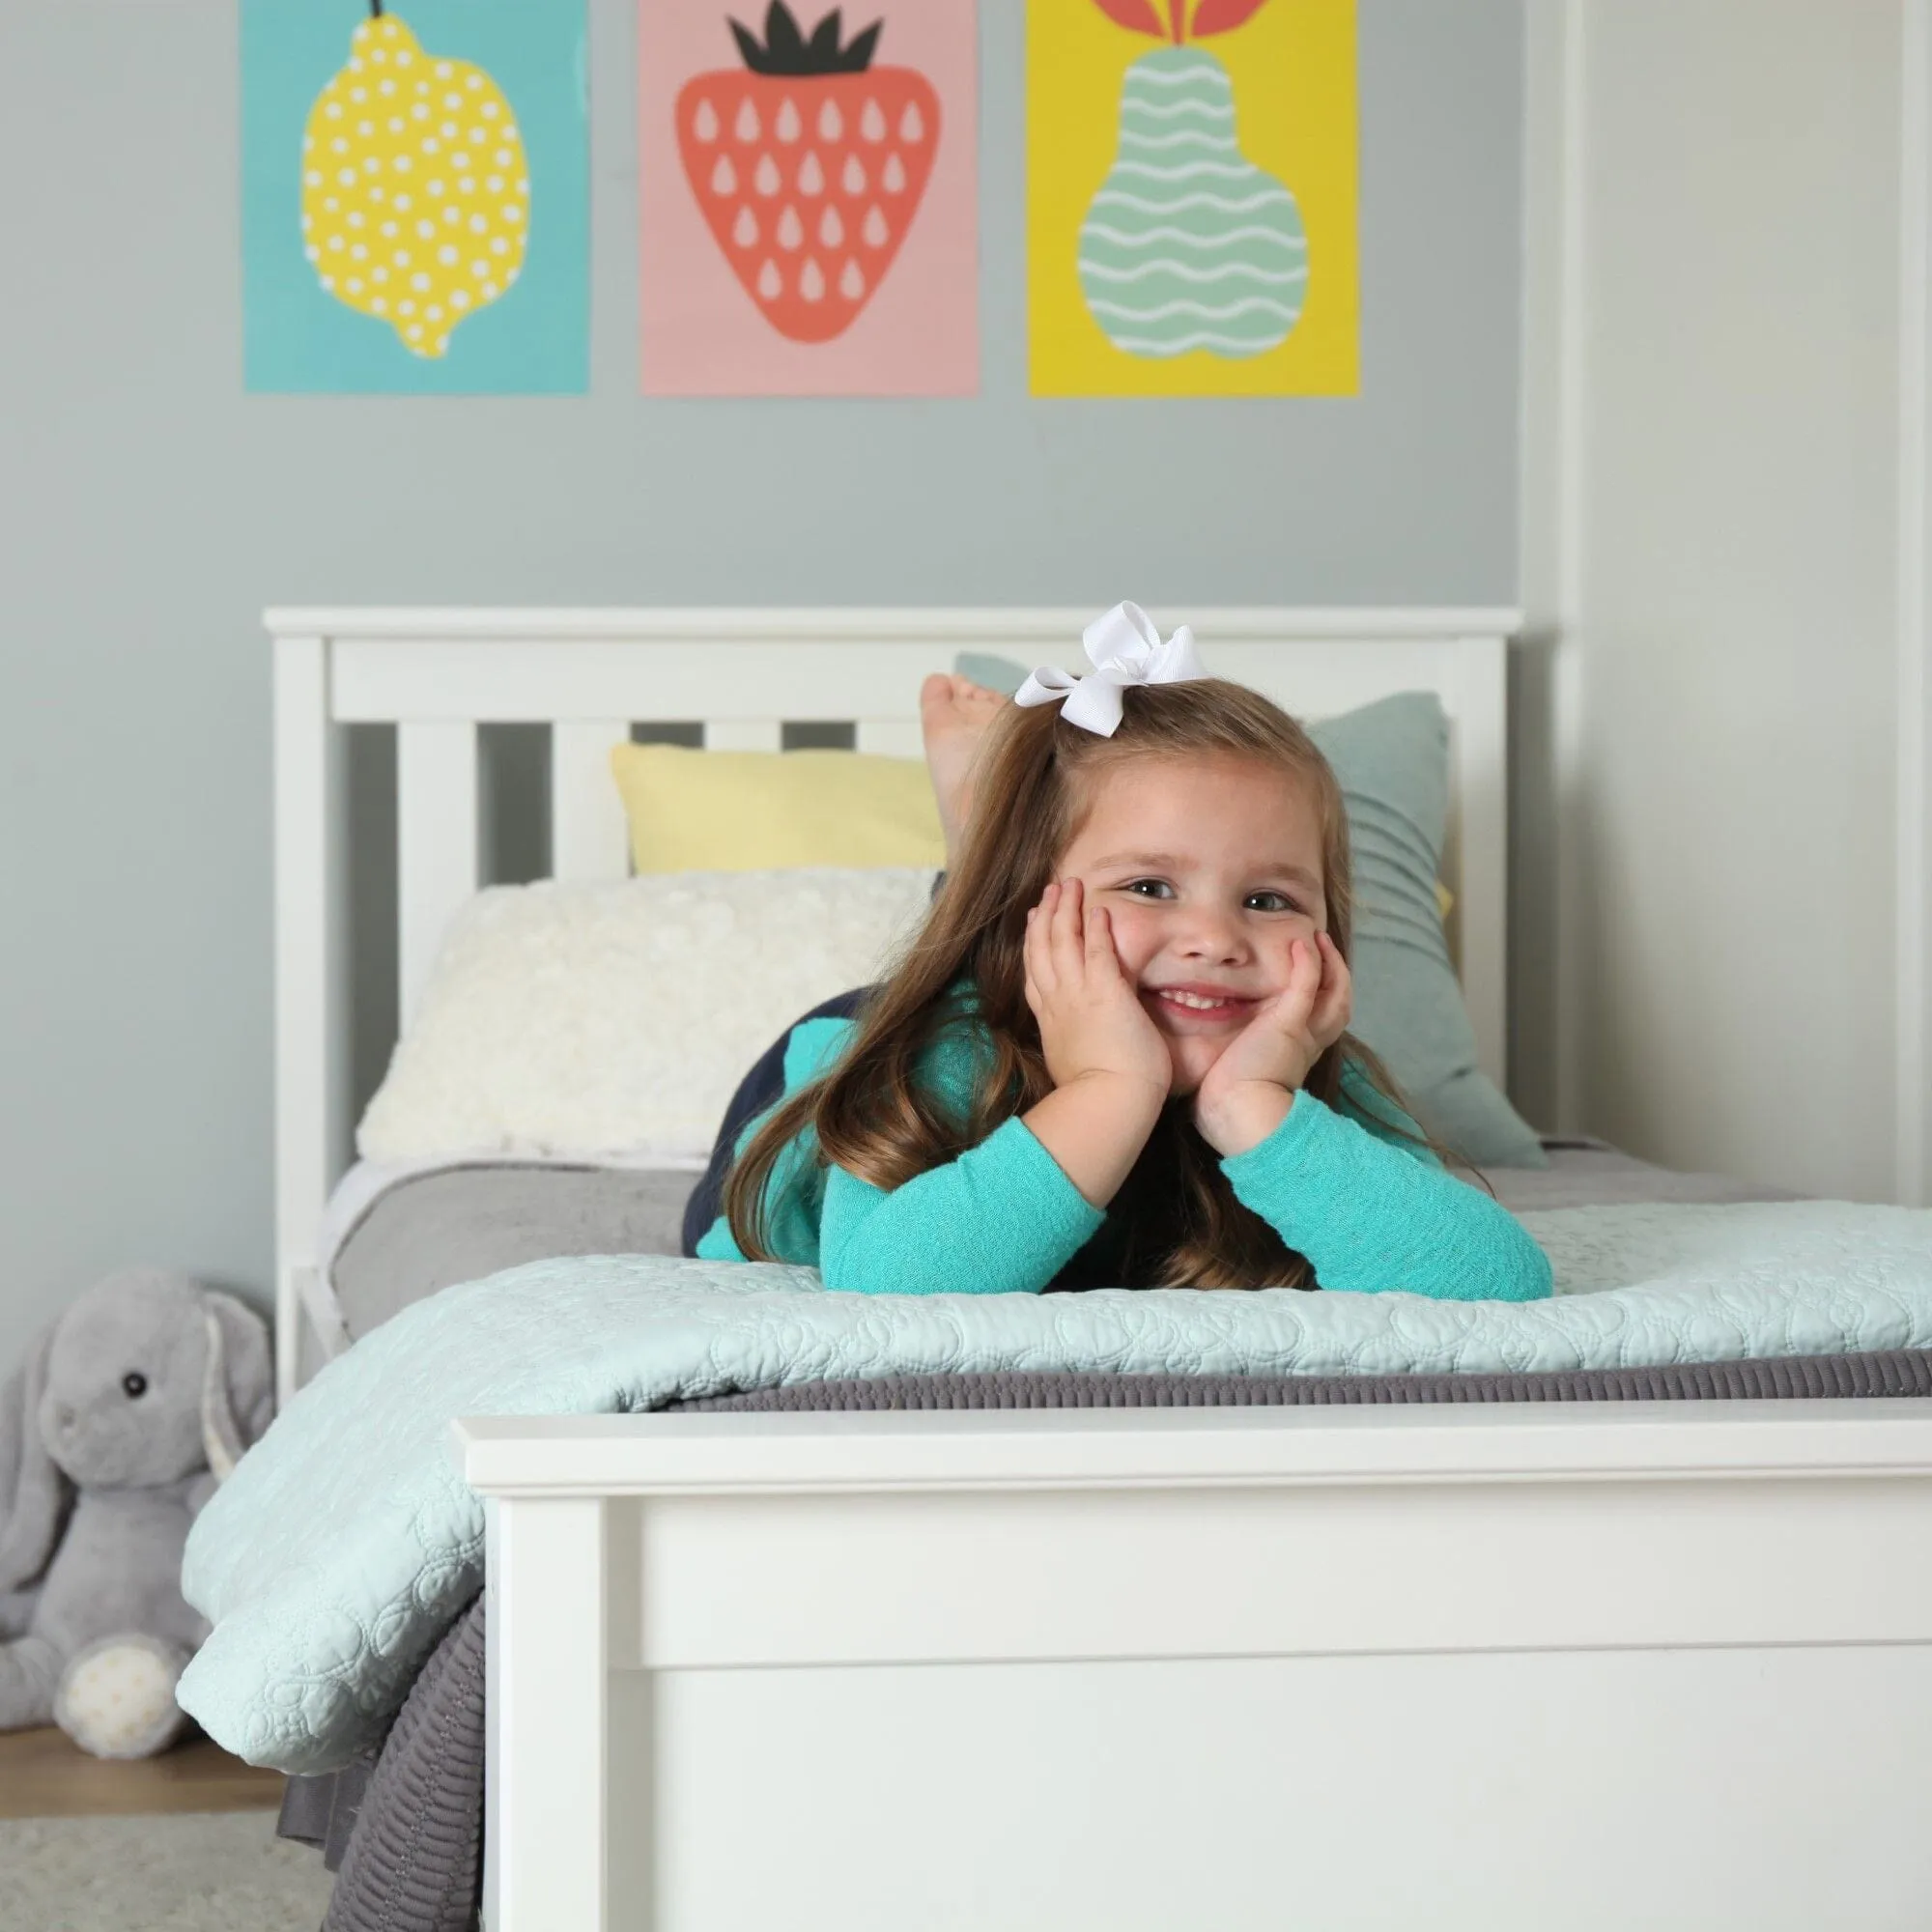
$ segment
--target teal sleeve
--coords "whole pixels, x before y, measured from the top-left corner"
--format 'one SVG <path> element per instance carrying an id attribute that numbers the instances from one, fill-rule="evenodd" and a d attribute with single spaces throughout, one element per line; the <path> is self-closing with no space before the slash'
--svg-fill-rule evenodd
<path id="1" fill-rule="evenodd" d="M 747 1259 L 731 1235 L 727 1219 L 721 1215 L 696 1244 L 695 1255 L 700 1259 L 743 1262 Z"/>
<path id="2" fill-rule="evenodd" d="M 817 1165 L 813 1136 L 803 1133 L 781 1156 L 767 1197 L 771 1247 L 785 1262 L 818 1266 L 828 1290 L 900 1293 L 1040 1292 L 1103 1222 L 1027 1126 L 1010 1119 L 977 1148 L 887 1192 L 843 1170 Z M 971 1027 L 943 1033 L 922 1070 L 935 1093 L 964 1107 L 974 1090 L 983 1041 Z M 787 1095 L 830 1066 L 850 1039 L 850 1021 L 828 1018 L 800 1024 L 784 1055 L 784 1090 Z M 743 1261 L 743 1253 L 722 1215 L 696 1244 L 700 1259 Z M 741 1148 L 762 1122 L 752 1122 L 741 1139 Z"/>
<path id="3" fill-rule="evenodd" d="M 1010 1118 L 976 1148 L 886 1192 L 837 1167 L 828 1172 L 819 1241 L 823 1280 L 827 1290 L 873 1293 L 1040 1293 L 1101 1225 L 1104 1215 L 1086 1201 L 1040 1142 L 1021 1121 Z"/>
<path id="4" fill-rule="evenodd" d="M 1257 1147 L 1221 1162 L 1238 1199 L 1272 1225 L 1291 1248 L 1307 1257 L 1323 1291 L 1400 1292 L 1445 1299 L 1534 1300 L 1552 1293 L 1549 1262 L 1520 1225 L 1489 1196 L 1450 1175 L 1427 1150 L 1400 1142 L 1388 1101 L 1366 1119 L 1346 1118 L 1307 1093 L 1297 1093 L 1282 1125 Z M 1359 1093 L 1344 1095 L 1364 1113 Z"/>

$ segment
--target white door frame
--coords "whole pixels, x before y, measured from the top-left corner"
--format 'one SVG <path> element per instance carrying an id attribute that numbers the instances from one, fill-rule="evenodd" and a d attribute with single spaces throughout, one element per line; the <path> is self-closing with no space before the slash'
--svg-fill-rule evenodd
<path id="1" fill-rule="evenodd" d="M 1587 436 L 1587 254 L 1584 219 L 1587 0 L 1533 0 L 1526 13 L 1524 146 L 1523 436 L 1520 475 L 1521 599 L 1527 631 L 1555 638 L 1551 753 L 1556 784 L 1554 822 L 1556 1127 L 1575 1131 L 1590 1124 L 1582 1034 L 1588 963 L 1578 943 L 1584 894 L 1577 803 L 1583 781 L 1583 449 Z M 1932 1206 L 1932 0 L 1901 0 L 1901 56 L 1895 800 L 1894 1195 L 1907 1206 Z"/>
<path id="2" fill-rule="evenodd" d="M 1915 1208 L 1932 1203 L 1932 785 L 1928 785 L 1928 749 L 1932 749 L 1932 606 L 1928 606 L 1928 553 L 1932 551 L 1932 386 L 1927 384 L 1932 362 L 1932 0 L 1902 0 L 1898 526 L 1897 534 L 1897 743 L 1895 1085 L 1896 1198 Z"/>
<path id="3" fill-rule="evenodd" d="M 1550 679 L 1548 832 L 1513 877 L 1513 889 L 1553 893 L 1554 984 L 1538 992 L 1519 971 L 1512 998 L 1548 1000 L 1543 1030 L 1551 1058 L 1552 1117 L 1540 1124 L 1561 1134 L 1587 1130 L 1589 1114 L 1583 1038 L 1587 965 L 1578 939 L 1586 910 L 1580 823 L 1585 746 L 1582 728 L 1583 454 L 1587 431 L 1583 324 L 1587 315 L 1584 176 L 1584 12 L 1582 0 L 1533 0 L 1525 14 L 1522 192 L 1523 262 L 1520 492 L 1520 597 L 1526 635 L 1552 652 Z M 1537 838 L 1533 813 L 1523 813 L 1520 837 Z"/>

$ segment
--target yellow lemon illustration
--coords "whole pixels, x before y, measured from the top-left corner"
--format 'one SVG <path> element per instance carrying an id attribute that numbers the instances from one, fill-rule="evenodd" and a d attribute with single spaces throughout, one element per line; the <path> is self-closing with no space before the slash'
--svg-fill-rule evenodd
<path id="1" fill-rule="evenodd" d="M 526 154 L 507 100 L 492 76 L 472 64 L 427 55 L 408 26 L 374 1 L 372 15 L 355 29 L 347 65 L 325 86 L 310 113 L 303 138 L 302 229 L 305 253 L 327 292 L 352 309 L 388 323 L 411 353 L 440 358 L 457 325 L 504 294 L 522 272 L 530 222 L 530 183 Z"/>

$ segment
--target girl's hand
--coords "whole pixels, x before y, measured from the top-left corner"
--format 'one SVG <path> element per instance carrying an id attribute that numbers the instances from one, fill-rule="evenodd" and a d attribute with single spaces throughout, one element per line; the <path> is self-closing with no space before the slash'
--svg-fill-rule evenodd
<path id="1" fill-rule="evenodd" d="M 1166 1100 L 1173 1079 L 1171 1057 L 1165 1041 L 1122 971 L 1105 908 L 1085 908 L 1082 882 L 1077 879 L 1048 885 L 1039 904 L 1028 913 L 1024 952 L 1026 998 L 1039 1027 L 1046 1066 L 1058 1089 L 1101 1075 L 1131 1081 L 1154 1090 L 1156 1108 Z"/>
<path id="2" fill-rule="evenodd" d="M 1321 932 L 1312 944 L 1299 938 L 1291 943 L 1289 983 L 1230 1043 L 1205 1076 L 1195 1097 L 1194 1118 L 1202 1136 L 1225 1157 L 1246 1151 L 1272 1133 L 1291 1109 L 1293 1092 L 1302 1085 L 1318 1059 L 1342 1037 L 1351 1013 L 1351 980 L 1346 963 L 1326 932 Z"/>

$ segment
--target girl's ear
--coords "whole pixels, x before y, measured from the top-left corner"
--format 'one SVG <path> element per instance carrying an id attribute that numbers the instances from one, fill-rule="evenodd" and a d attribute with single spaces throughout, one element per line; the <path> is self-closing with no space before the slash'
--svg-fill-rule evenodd
<path id="1" fill-rule="evenodd" d="M 72 1485 L 49 1454 L 40 1432 L 39 1412 L 45 1390 L 55 1327 L 50 1324 L 32 1348 L 27 1359 L 0 1390 L 0 1597 L 36 1580 L 55 1552 L 71 1500 Z"/>

